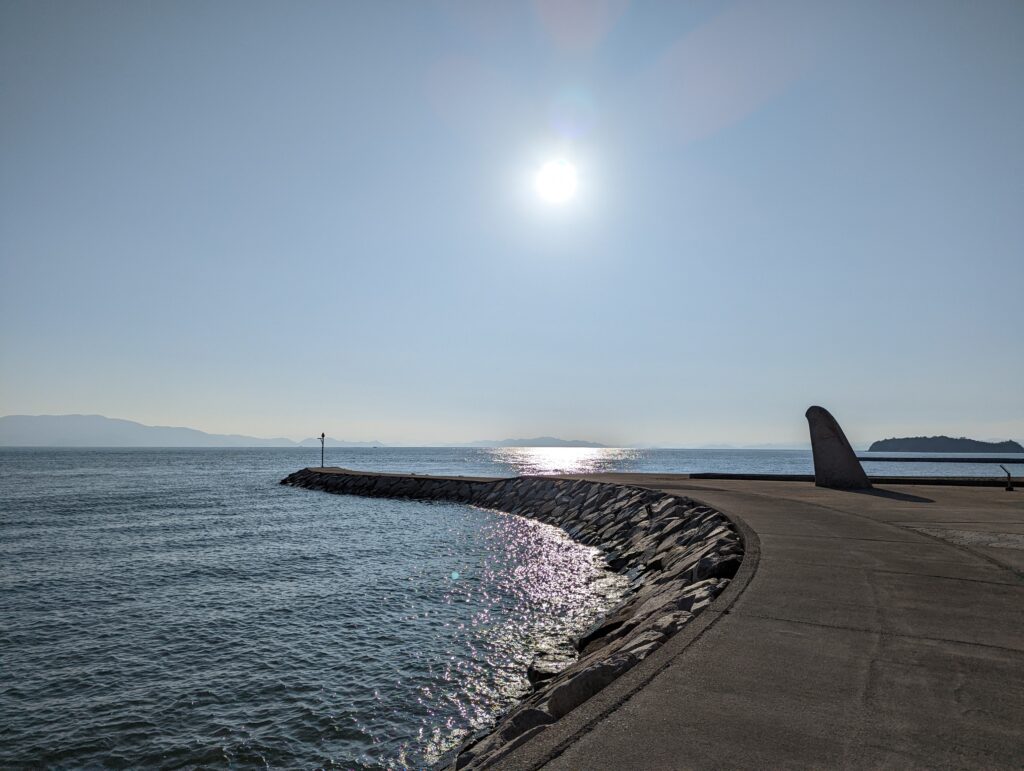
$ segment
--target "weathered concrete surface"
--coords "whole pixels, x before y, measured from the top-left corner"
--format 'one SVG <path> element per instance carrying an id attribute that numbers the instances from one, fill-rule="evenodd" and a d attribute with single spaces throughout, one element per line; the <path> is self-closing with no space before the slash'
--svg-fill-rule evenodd
<path id="1" fill-rule="evenodd" d="M 835 418 L 825 409 L 819 406 L 811 406 L 805 413 L 809 426 L 816 485 L 836 489 L 870 489 L 871 484 L 848 440 Z"/>
<path id="2" fill-rule="evenodd" d="M 588 478 L 656 489 L 702 501 L 746 523 L 757 535 L 759 554 L 747 553 L 741 573 L 756 560 L 756 571 L 723 608 L 728 590 L 702 617 L 706 625 L 698 635 L 678 635 L 653 656 L 503 759 L 500 768 L 615 769 L 798 767 L 1022 767 L 1024 758 L 1024 583 L 1012 567 L 1021 565 L 1018 534 L 1024 533 L 1024 493 L 991 488 L 908 485 L 855 493 L 824 489 L 807 482 L 692 480 L 685 476 L 613 475 Z M 985 545 L 974 544 L 964 533 L 984 534 Z"/>

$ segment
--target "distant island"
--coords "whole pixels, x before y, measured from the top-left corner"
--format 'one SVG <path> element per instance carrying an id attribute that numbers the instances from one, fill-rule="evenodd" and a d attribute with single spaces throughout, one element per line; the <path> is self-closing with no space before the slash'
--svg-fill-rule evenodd
<path id="1" fill-rule="evenodd" d="M 0 417 L 0 446 L 41 447 L 300 447 L 319 446 L 319 438 L 311 438 L 298 442 L 284 438 L 260 438 L 241 435 L 210 434 L 196 429 L 181 427 L 149 426 L 132 421 L 101 416 L 72 414 L 68 415 L 14 415 Z M 327 438 L 325 444 L 331 447 L 383 447 L 380 442 L 349 442 Z"/>
<path id="2" fill-rule="evenodd" d="M 1017 442 L 1011 440 L 1000 442 L 988 442 L 970 439 L 964 437 L 956 438 L 945 436 L 892 438 L 872 442 L 867 452 L 915 452 L 938 453 L 1024 453 L 1024 448 Z"/>
<path id="3" fill-rule="evenodd" d="M 482 440 L 467 443 L 459 446 L 480 447 L 517 447 L 522 448 L 526 447 L 575 448 L 605 448 L 606 445 L 594 442 L 579 440 L 566 440 L 554 437 L 545 436 L 526 439 Z"/>
<path id="4" fill-rule="evenodd" d="M 326 447 L 383 447 L 387 446 L 378 441 L 358 442 L 354 441 L 338 440 L 331 437 L 326 437 L 324 443 Z M 320 437 L 310 437 L 294 444 L 300 447 L 320 447 Z"/>

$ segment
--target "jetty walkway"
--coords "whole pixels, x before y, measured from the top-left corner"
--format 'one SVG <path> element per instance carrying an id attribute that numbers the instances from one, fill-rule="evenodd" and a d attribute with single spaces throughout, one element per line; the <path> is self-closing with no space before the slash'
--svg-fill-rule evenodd
<path id="1" fill-rule="evenodd" d="M 806 482 L 691 479 L 685 475 L 603 474 L 583 478 L 650 488 L 699 500 L 738 520 L 747 537 L 745 561 L 731 586 L 693 623 L 643 662 L 501 761 L 501 769 L 618 769 L 801 767 L 1022 767 L 1024 759 L 1024 490 L 1008 492 L 996 487 L 890 485 L 863 492 L 830 491 Z"/>

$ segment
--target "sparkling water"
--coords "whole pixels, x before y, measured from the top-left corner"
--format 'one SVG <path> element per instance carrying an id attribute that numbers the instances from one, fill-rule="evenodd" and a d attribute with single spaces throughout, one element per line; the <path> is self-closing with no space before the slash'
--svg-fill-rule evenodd
<path id="1" fill-rule="evenodd" d="M 319 449 L 0 450 L 0 766 L 191 767 L 195 766 L 352 767 L 425 766 L 436 762 L 472 732 L 486 727 L 528 690 L 524 672 L 535 651 L 563 646 L 620 597 L 623 580 L 606 572 L 596 551 L 571 542 L 560 530 L 522 518 L 456 505 L 348 497 L 280 486 L 276 482 L 296 468 L 319 464 Z M 494 476 L 603 471 L 811 473 L 809 451 L 669 451 L 574 449 L 327 449 L 327 464 L 374 470 Z M 869 473 L 993 474 L 992 468 L 888 464 Z"/>

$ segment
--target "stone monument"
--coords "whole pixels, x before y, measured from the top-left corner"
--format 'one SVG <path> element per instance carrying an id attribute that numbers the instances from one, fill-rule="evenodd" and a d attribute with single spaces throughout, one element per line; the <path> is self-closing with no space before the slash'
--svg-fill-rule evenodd
<path id="1" fill-rule="evenodd" d="M 809 426 L 813 457 L 815 477 L 815 485 L 823 487 L 837 489 L 870 489 L 872 486 L 857 457 L 838 423 L 827 410 L 819 406 L 811 406 L 805 413 Z"/>

